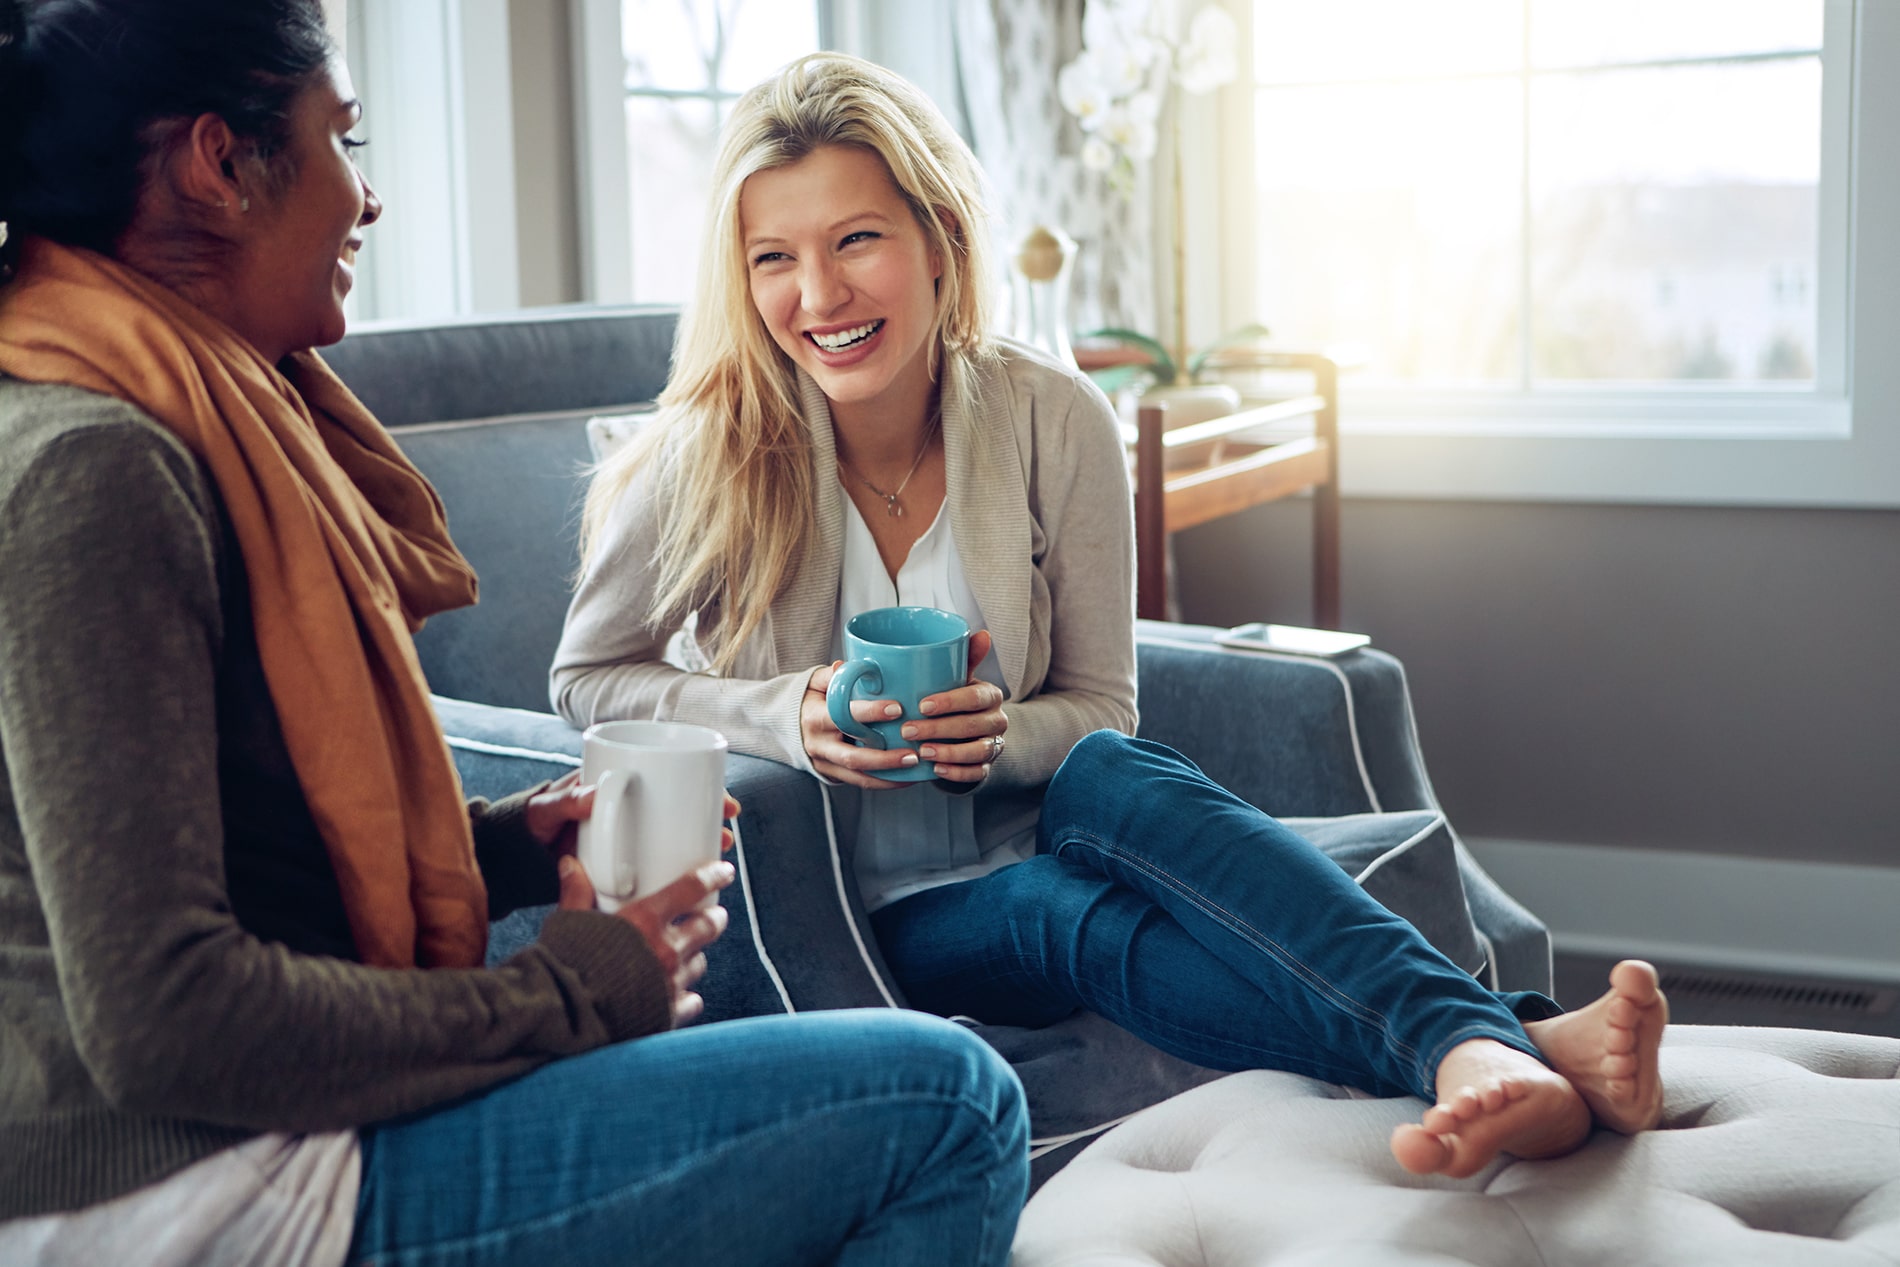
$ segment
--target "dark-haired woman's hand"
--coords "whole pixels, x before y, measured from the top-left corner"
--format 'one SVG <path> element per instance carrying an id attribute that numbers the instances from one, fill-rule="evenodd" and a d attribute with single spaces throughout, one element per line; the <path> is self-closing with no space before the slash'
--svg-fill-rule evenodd
<path id="1" fill-rule="evenodd" d="M 918 742 L 921 759 L 934 763 L 936 777 L 958 783 L 977 783 L 989 776 L 991 766 L 1004 750 L 1008 720 L 1003 710 L 1003 692 L 998 686 L 976 677 L 976 670 L 990 651 L 993 639 L 986 629 L 971 634 L 966 685 L 922 699 L 918 710 L 927 716 L 903 726 L 903 738 Z"/>
<path id="2" fill-rule="evenodd" d="M 721 861 L 701 866 L 651 894 L 622 906 L 614 915 L 639 930 L 669 981 L 674 1027 L 693 1021 L 704 1009 L 703 999 L 693 988 L 706 972 L 705 949 L 723 933 L 729 920 L 725 908 L 715 903 L 703 908 L 701 904 L 734 881 L 735 871 L 730 863 Z M 560 859 L 560 909 L 591 910 L 596 908 L 595 890 L 582 865 L 574 856 Z"/>
<path id="3" fill-rule="evenodd" d="M 878 777 L 878 772 L 916 766 L 919 756 L 907 747 L 887 750 L 859 746 L 844 736 L 831 719 L 825 698 L 834 672 L 842 661 L 813 670 L 801 706 L 801 726 L 804 748 L 817 774 L 835 781 L 873 790 L 895 789 L 910 785 Z M 895 719 L 903 714 L 900 704 L 889 700 L 852 701 L 852 716 L 864 724 Z"/>
<path id="4" fill-rule="evenodd" d="M 557 855 L 570 855 L 575 852 L 579 824 L 591 815 L 594 798 L 594 786 L 580 784 L 580 770 L 574 770 L 554 781 L 545 788 L 529 797 L 525 810 L 525 826 L 536 841 Z"/>

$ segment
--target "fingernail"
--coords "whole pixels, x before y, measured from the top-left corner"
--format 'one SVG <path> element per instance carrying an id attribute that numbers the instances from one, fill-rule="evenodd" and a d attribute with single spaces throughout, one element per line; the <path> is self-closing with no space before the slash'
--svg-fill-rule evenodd
<path id="1" fill-rule="evenodd" d="M 902 727 L 901 732 L 902 736 L 907 739 L 914 739 L 918 737 L 919 728 L 916 725 L 913 724 Z"/>
<path id="2" fill-rule="evenodd" d="M 937 757 L 938 753 L 934 746 L 927 745 L 919 748 L 919 754 L 922 759 L 933 760 Z"/>
<path id="3" fill-rule="evenodd" d="M 935 713 L 937 706 L 935 700 L 925 700 L 920 703 L 919 707 L 919 711 L 926 714 Z"/>
<path id="4" fill-rule="evenodd" d="M 900 705 L 894 703 L 886 705 L 884 713 L 887 719 L 895 719 L 901 717 L 902 713 L 902 709 Z"/>
<path id="5" fill-rule="evenodd" d="M 900 763 L 903 767 L 909 767 L 917 765 L 920 757 L 914 752 L 910 752 L 905 754 Z"/>

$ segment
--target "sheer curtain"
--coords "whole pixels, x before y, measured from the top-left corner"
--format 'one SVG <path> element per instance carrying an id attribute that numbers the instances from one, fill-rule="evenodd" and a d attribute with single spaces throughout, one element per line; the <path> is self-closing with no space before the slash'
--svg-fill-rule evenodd
<path id="1" fill-rule="evenodd" d="M 1080 52 L 1083 0 L 965 0 L 954 5 L 956 65 L 962 108 L 974 149 L 989 178 L 1000 255 L 1009 261 L 1025 233 L 1039 222 L 1061 228 L 1079 243 L 1072 275 L 1069 318 L 1075 331 L 1122 325 L 1149 332 L 1155 331 L 1152 162 L 1140 166 L 1133 189 L 1125 195 L 1111 188 L 1104 174 L 1088 171 L 1079 163 L 1081 129 L 1058 101 L 1055 86 L 1058 70 Z"/>

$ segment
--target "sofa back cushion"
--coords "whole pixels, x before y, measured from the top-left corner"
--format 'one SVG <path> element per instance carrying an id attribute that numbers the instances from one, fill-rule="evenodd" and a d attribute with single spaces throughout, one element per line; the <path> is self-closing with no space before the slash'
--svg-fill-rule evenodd
<path id="1" fill-rule="evenodd" d="M 656 397 L 666 382 L 678 312 L 674 308 L 577 306 L 421 323 L 366 323 L 322 356 L 383 423 L 392 430 L 416 424 L 543 412 L 603 412 Z"/>
<path id="2" fill-rule="evenodd" d="M 451 535 L 478 574 L 479 604 L 431 618 L 416 638 L 418 654 L 433 693 L 516 709 L 548 710 L 548 672 L 559 641 L 578 563 L 578 526 L 589 461 L 585 414 L 558 414 L 397 428 L 395 439 L 444 498 Z"/>
<path id="3" fill-rule="evenodd" d="M 597 413 L 619 413 L 658 394 L 668 374 L 677 310 L 651 307 L 578 307 L 414 324 L 371 322 L 323 354 L 444 497 L 451 534 L 481 580 L 479 605 L 431 619 L 416 640 L 424 672 L 437 695 L 539 711 L 548 708 L 547 678 L 577 572 L 579 512 L 590 458 L 585 419 Z"/>

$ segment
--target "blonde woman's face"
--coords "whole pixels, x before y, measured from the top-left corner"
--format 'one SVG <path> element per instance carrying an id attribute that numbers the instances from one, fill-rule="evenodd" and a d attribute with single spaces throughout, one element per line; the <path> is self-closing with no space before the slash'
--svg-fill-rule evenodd
<path id="1" fill-rule="evenodd" d="M 879 156 L 856 147 L 822 147 L 796 163 L 751 175 L 742 187 L 739 210 L 752 301 L 779 348 L 811 375 L 833 404 L 834 416 L 880 410 L 893 415 L 927 408 L 930 396 L 929 345 L 936 314 L 936 284 L 943 267 Z"/>

